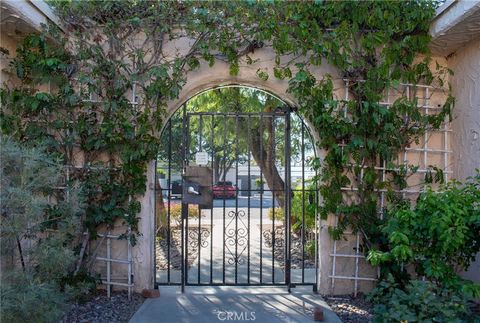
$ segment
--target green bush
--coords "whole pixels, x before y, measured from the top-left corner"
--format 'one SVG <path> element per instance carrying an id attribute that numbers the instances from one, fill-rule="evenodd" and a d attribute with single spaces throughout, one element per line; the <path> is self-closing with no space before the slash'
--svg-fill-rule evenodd
<path id="1" fill-rule="evenodd" d="M 441 191 L 436 192 L 430 189 L 420 195 L 414 208 L 410 208 L 406 203 L 388 212 L 385 224 L 382 229 L 387 241 L 385 251 L 375 250 L 369 251 L 368 260 L 375 265 L 401 264 L 405 267 L 411 265 L 417 275 L 424 276 L 428 279 L 448 284 L 456 284 L 458 280 L 457 273 L 459 269 L 467 269 L 480 249 L 480 173 L 475 177 L 470 179 L 463 185 L 458 182 L 453 181 L 442 187 Z"/>
<path id="2" fill-rule="evenodd" d="M 174 222 L 180 223 L 181 219 L 182 205 L 181 203 L 170 203 L 170 217 L 171 221 L 176 221 Z M 165 229 L 168 222 L 168 204 L 165 204 L 163 210 L 157 213 L 157 227 L 161 222 L 163 225 Z M 189 218 L 198 218 L 199 214 L 199 210 L 197 205 L 192 205 L 188 204 L 188 212 Z"/>
<path id="3" fill-rule="evenodd" d="M 68 278 L 75 274 L 78 256 L 78 237 L 82 237 L 83 228 L 80 221 L 83 213 L 82 204 L 77 190 L 68 188 L 68 194 L 62 190 L 54 189 L 61 181 L 62 168 L 60 164 L 40 148 L 30 148 L 17 144 L 9 138 L 1 137 L 0 155 L 2 159 L 0 176 L 1 180 L 2 222 L 0 229 L 0 248 L 2 257 L 1 298 L 1 309 L 0 316 L 4 322 L 58 322 L 69 299 L 79 293 L 77 287 L 69 284 Z"/>
<path id="4" fill-rule="evenodd" d="M 292 207 L 291 211 L 292 217 L 292 229 L 295 231 L 300 231 L 302 226 L 302 212 L 304 212 L 304 218 L 305 230 L 311 230 L 315 227 L 316 204 L 310 204 L 309 198 L 310 194 L 314 194 L 313 191 L 308 191 L 314 189 L 314 185 L 306 185 L 304 194 L 300 191 L 296 191 L 293 197 L 292 202 Z M 296 190 L 300 190 L 303 188 L 297 185 Z"/>
<path id="5" fill-rule="evenodd" d="M 59 292 L 59 288 L 55 281 L 49 282 L 43 282 L 35 278 L 35 273 L 17 271 L 2 278 L 1 297 L 0 316 L 3 322 L 58 322 L 67 307 L 67 294 Z"/>
<path id="6" fill-rule="evenodd" d="M 480 297 L 480 285 L 462 279 L 457 273 L 468 268 L 480 249 L 480 174 L 477 170 L 477 175 L 463 184 L 453 181 L 443 186 L 440 191 L 428 190 L 419 196 L 413 209 L 408 203 L 404 203 L 387 212 L 385 223 L 382 228 L 385 244 L 379 248 L 369 251 L 367 259 L 374 265 L 381 265 L 383 280 L 373 292 L 373 298 L 377 304 L 375 308 L 375 315 L 378 322 L 401 321 L 459 322 L 467 318 L 470 312 L 468 305 L 470 299 Z M 418 281 L 422 276 L 427 281 Z"/>
<path id="7" fill-rule="evenodd" d="M 181 219 L 182 206 L 180 203 L 170 204 L 170 217 L 180 223 Z M 197 205 L 193 205 L 189 204 L 188 207 L 188 214 L 189 218 L 198 218 L 199 214 L 199 210 Z M 166 205 L 165 213 L 166 212 L 168 212 L 168 209 Z"/>
<path id="8" fill-rule="evenodd" d="M 314 240 L 310 240 L 306 242 L 305 247 L 305 251 L 308 256 L 308 257 L 313 259 L 315 256 L 315 245 L 316 241 Z"/>
<path id="9" fill-rule="evenodd" d="M 475 320 L 472 316 L 472 307 L 473 303 L 471 297 L 461 291 L 453 289 L 449 289 L 435 283 L 427 281 L 415 280 L 410 281 L 403 289 L 395 283 L 392 275 L 389 279 L 378 284 L 370 298 L 375 304 L 374 309 L 375 318 L 373 322 L 450 322 L 471 322 Z"/>
<path id="10" fill-rule="evenodd" d="M 305 187 L 306 191 L 302 195 L 302 186 L 298 186 L 295 188 L 295 192 L 292 199 L 291 215 L 292 219 L 292 230 L 298 232 L 301 230 L 302 224 L 302 213 L 304 216 L 305 230 L 310 230 L 314 228 L 315 224 L 316 205 L 309 202 L 309 195 L 313 193 L 307 190 L 313 190 L 313 185 L 309 185 Z M 275 221 L 284 221 L 284 209 L 280 207 L 275 207 Z M 273 208 L 268 209 L 268 217 L 271 221 L 273 218 Z"/>
<path id="11" fill-rule="evenodd" d="M 275 211 L 275 222 L 279 224 L 284 222 L 285 216 L 284 209 L 280 207 L 276 207 L 274 208 L 269 208 L 268 211 L 268 218 L 271 220 L 273 220 L 274 214 Z"/>

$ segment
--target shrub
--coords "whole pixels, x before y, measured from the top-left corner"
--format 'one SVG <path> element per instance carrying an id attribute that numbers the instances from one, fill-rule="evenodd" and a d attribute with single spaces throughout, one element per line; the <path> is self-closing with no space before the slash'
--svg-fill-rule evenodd
<path id="1" fill-rule="evenodd" d="M 420 195 L 415 206 L 411 208 L 407 203 L 401 204 L 388 212 L 382 231 L 386 242 L 382 250 L 371 250 L 367 258 L 373 265 L 382 265 L 382 281 L 373 292 L 372 297 L 377 304 L 374 310 L 377 322 L 420 321 L 443 322 L 458 322 L 466 320 L 470 316 L 469 300 L 480 297 L 480 285 L 462 279 L 457 273 L 468 268 L 480 249 L 480 172 L 475 177 L 470 179 L 463 185 L 455 181 L 449 183 L 436 192 L 430 189 Z M 419 277 L 424 277 L 426 281 L 415 280 Z M 411 270 L 417 276 L 412 278 L 410 274 Z"/>
<path id="2" fill-rule="evenodd" d="M 316 206 L 315 203 L 311 204 L 309 198 L 310 194 L 312 194 L 314 187 L 313 185 L 305 186 L 305 191 L 303 195 L 301 191 L 295 192 L 292 201 L 292 207 L 291 211 L 292 217 L 292 229 L 295 231 L 300 231 L 302 226 L 302 214 L 304 211 L 304 220 L 305 230 L 313 229 L 315 225 Z M 297 185 L 296 190 L 300 190 L 303 188 Z"/>
<path id="3" fill-rule="evenodd" d="M 306 192 L 303 195 L 301 191 L 302 187 L 298 185 L 295 189 L 295 192 L 292 199 L 291 215 L 292 221 L 292 231 L 298 232 L 301 230 L 304 216 L 304 223 L 306 231 L 314 228 L 315 224 L 316 205 L 310 203 L 309 196 L 312 192 L 308 191 L 313 189 L 313 186 L 309 185 L 305 187 Z M 275 221 L 284 221 L 284 209 L 276 206 L 275 211 Z M 268 209 L 268 216 L 271 221 L 273 218 L 273 208 Z"/>
<path id="4" fill-rule="evenodd" d="M 17 271 L 2 278 L 0 316 L 3 322 L 58 322 L 66 308 L 67 300 L 66 294 L 59 292 L 58 286 L 54 281 L 50 282 L 42 282 L 35 278 L 35 273 Z"/>
<path id="5" fill-rule="evenodd" d="M 316 241 L 314 240 L 310 240 L 306 242 L 305 247 L 305 251 L 308 256 L 308 257 L 313 259 L 315 256 L 315 245 Z"/>
<path id="6" fill-rule="evenodd" d="M 182 203 L 171 203 L 170 206 L 170 217 L 171 221 L 175 221 L 177 224 L 181 222 Z M 160 216 L 162 218 L 157 218 L 157 225 L 160 223 L 164 223 L 164 227 L 166 225 L 168 217 L 168 204 L 165 204 L 165 208 L 161 211 L 156 214 L 161 213 L 156 217 Z M 198 218 L 199 214 L 198 206 L 189 204 L 188 207 L 188 212 L 189 218 Z M 159 222 L 159 219 L 161 219 L 161 222 Z"/>
<path id="7" fill-rule="evenodd" d="M 475 321 L 472 318 L 471 299 L 467 294 L 458 290 L 446 288 L 433 282 L 417 280 L 412 280 L 403 289 L 395 282 L 392 275 L 390 278 L 378 284 L 370 297 L 371 300 L 375 303 L 374 310 L 375 317 L 374 322 L 463 322 Z"/>
<path id="8" fill-rule="evenodd" d="M 181 220 L 182 205 L 179 203 L 175 203 L 170 205 L 170 215 L 171 219 L 174 219 L 175 221 L 180 222 Z M 198 218 L 199 214 L 199 210 L 197 205 L 193 205 L 189 204 L 188 207 L 188 214 L 189 218 Z M 167 212 L 168 210 L 167 205 L 165 211 Z"/>
<path id="9" fill-rule="evenodd" d="M 382 229 L 388 243 L 386 251 L 373 250 L 369 252 L 368 260 L 375 265 L 384 264 L 400 264 L 404 266 L 411 265 L 417 275 L 424 276 L 428 279 L 448 284 L 456 284 L 458 280 L 457 271 L 461 269 L 467 269 L 480 249 L 480 186 L 480 173 L 474 178 L 470 178 L 468 182 L 463 185 L 454 181 L 444 186 L 441 191 L 435 192 L 430 189 L 420 195 L 414 208 L 404 204 L 388 212 L 386 222 Z"/>
<path id="10" fill-rule="evenodd" d="M 26 322 L 33 319 L 37 322 L 45 322 L 56 321 L 60 317 L 68 299 L 75 294 L 75 287 L 62 283 L 68 277 L 74 274 L 77 257 L 75 251 L 78 246 L 77 238 L 83 232 L 80 220 L 83 213 L 77 190 L 68 189 L 68 195 L 62 190 L 53 189 L 61 183 L 61 165 L 40 148 L 29 148 L 21 146 L 8 138 L 1 137 L 0 153 L 2 160 L 0 177 L 1 181 L 1 204 L 2 224 L 0 230 L 0 245 L 2 266 L 1 289 L 1 318 L 8 322 Z"/>
<path id="11" fill-rule="evenodd" d="M 274 208 L 269 208 L 268 211 L 268 218 L 272 221 L 275 214 L 275 220 L 277 224 L 283 223 L 283 222 L 285 218 L 284 209 L 280 207 L 276 207 Z"/>

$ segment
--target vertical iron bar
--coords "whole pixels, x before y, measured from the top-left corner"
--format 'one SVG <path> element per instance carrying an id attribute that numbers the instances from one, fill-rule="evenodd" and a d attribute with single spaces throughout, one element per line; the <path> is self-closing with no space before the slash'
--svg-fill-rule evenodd
<path id="1" fill-rule="evenodd" d="M 155 162 L 154 185 L 154 212 L 154 242 L 153 247 L 154 253 L 153 253 L 155 273 L 154 274 L 154 287 L 156 287 L 158 282 L 157 279 L 157 274 L 159 271 L 156 265 L 157 265 L 157 257 L 156 253 L 157 247 L 157 243 L 159 243 L 157 240 L 157 234 L 158 230 L 157 230 L 159 223 L 160 222 L 156 220 L 160 217 L 158 215 L 160 214 L 158 208 L 157 210 L 158 189 L 157 191 L 158 177 L 157 171 L 158 167 L 158 156 L 157 154 Z M 169 258 L 167 255 L 167 283 L 169 283 L 168 276 L 169 262 Z M 168 248 L 168 240 L 167 242 L 167 250 Z M 167 238 L 168 236 L 168 231 L 167 233 Z"/>
<path id="2" fill-rule="evenodd" d="M 290 129 L 290 109 L 288 106 L 285 115 L 285 148 L 285 160 L 284 164 L 285 170 L 284 192 L 285 196 L 285 242 L 286 247 L 285 262 L 285 282 L 288 286 L 288 290 L 290 293 L 291 277 L 291 225 L 290 210 L 291 192 L 290 187 L 291 183 L 290 176 Z"/>
<path id="3" fill-rule="evenodd" d="M 236 162 L 235 171 L 235 187 L 236 191 L 235 198 L 235 284 L 237 284 L 238 280 L 238 153 L 239 155 L 238 146 L 238 125 L 239 117 L 237 113 L 235 116 L 235 164 Z"/>
<path id="4" fill-rule="evenodd" d="M 167 256 L 168 260 L 167 273 L 167 280 L 169 284 L 171 281 L 170 273 L 171 269 L 171 258 L 170 260 L 171 252 L 170 254 L 171 248 L 171 228 L 170 224 L 171 216 L 171 188 L 172 190 L 171 183 L 171 173 L 172 151 L 171 143 L 172 133 L 172 117 L 169 120 L 169 128 L 168 151 L 168 192 L 168 197 L 167 204 L 168 202 L 167 211 Z M 159 198 L 163 199 L 163 195 Z"/>
<path id="5" fill-rule="evenodd" d="M 275 159 L 275 114 L 271 114 L 271 125 L 272 129 L 271 136 L 271 143 L 269 148 L 271 153 L 270 155 L 271 159 L 270 161 L 271 165 L 271 171 L 270 171 L 272 179 L 272 187 L 270 188 L 272 193 L 272 208 L 273 206 L 272 212 L 273 216 L 272 217 L 272 283 L 275 283 L 275 206 L 275 181 L 274 177 Z"/>
<path id="6" fill-rule="evenodd" d="M 210 235 L 211 239 L 210 244 L 210 282 L 212 285 L 213 281 L 213 200 L 210 215 Z M 214 158 L 215 160 L 214 151 L 215 151 L 214 146 L 214 116 L 212 113 L 211 118 L 211 151 L 212 149 L 211 156 L 212 160 L 211 165 L 212 169 L 211 188 L 213 194 L 214 176 Z"/>
<path id="7" fill-rule="evenodd" d="M 248 190 L 247 213 L 247 230 L 248 228 L 247 235 L 247 283 L 250 284 L 250 209 L 251 187 L 251 170 L 250 166 L 251 160 L 251 153 L 250 140 L 251 132 L 251 120 L 250 115 L 248 115 L 247 124 L 247 139 L 248 161 L 247 170 L 248 186 Z"/>
<path id="8" fill-rule="evenodd" d="M 201 256 L 201 218 L 202 216 L 201 211 L 201 207 L 202 206 L 198 205 L 198 254 L 198 258 L 197 263 L 198 261 L 197 279 L 199 285 L 200 283 L 200 276 Z M 199 115 L 199 143 L 198 147 L 200 152 L 203 151 L 202 143 L 203 119 L 202 115 Z"/>
<path id="9" fill-rule="evenodd" d="M 184 178 L 182 175 L 182 206 L 181 229 L 181 257 L 182 261 L 181 272 L 181 288 L 182 294 L 185 290 L 185 269 L 187 260 L 185 258 L 185 217 L 188 216 L 188 209 L 184 202 L 183 192 L 183 188 L 185 184 Z M 182 108 L 183 108 L 183 148 L 182 155 L 183 163 L 182 167 L 184 176 L 187 163 L 187 126 L 186 107 L 185 103 Z"/>
<path id="10" fill-rule="evenodd" d="M 226 171 L 225 173 L 226 167 L 226 149 L 227 127 L 227 116 L 228 115 L 224 114 L 224 123 L 223 136 L 224 140 L 223 145 L 223 195 L 223 284 L 225 284 L 225 245 L 226 241 L 225 236 L 226 234 L 225 229 L 226 231 L 225 222 L 225 189 Z"/>
<path id="11" fill-rule="evenodd" d="M 188 285 L 188 272 L 189 268 L 188 263 L 188 245 L 189 231 L 190 233 L 189 226 L 189 204 L 183 204 L 185 209 L 184 213 L 185 219 L 185 267 L 184 271 L 185 275 L 185 281 Z M 186 157 L 185 161 L 186 165 L 184 166 L 188 166 L 189 162 L 190 154 L 190 117 L 191 116 L 187 115 L 187 120 L 186 129 L 187 133 L 186 138 L 187 138 L 186 145 Z M 185 187 L 185 177 L 183 177 L 182 194 L 183 194 L 183 188 Z M 186 167 L 184 170 L 184 174 L 185 176 Z M 183 201 L 183 195 L 182 196 Z"/>
<path id="12" fill-rule="evenodd" d="M 305 140 L 304 136 L 305 130 L 305 125 L 302 119 L 301 121 L 301 149 L 302 171 L 302 229 L 301 234 L 302 256 L 302 283 L 306 282 L 305 281 L 305 243 Z M 310 189 L 308 194 L 311 194 Z"/>
<path id="13" fill-rule="evenodd" d="M 319 225 L 318 208 L 319 203 L 320 201 L 320 197 L 318 189 L 317 170 L 315 170 L 315 207 L 315 248 L 314 252 L 315 262 L 315 283 L 313 287 L 313 292 L 316 293 L 318 292 L 318 287 L 319 281 L 318 282 L 319 257 L 319 250 L 318 246 L 319 242 L 319 236 L 321 228 Z M 312 137 L 310 133 L 310 142 L 314 142 L 313 138 Z"/>
<path id="14" fill-rule="evenodd" d="M 198 256 L 197 254 L 198 260 L 197 259 L 198 264 L 197 273 L 197 279 L 199 285 L 200 283 L 200 276 L 201 270 L 200 272 L 201 260 L 201 207 L 202 206 L 198 205 Z"/>
<path id="15" fill-rule="evenodd" d="M 263 190 L 264 186 L 263 179 L 263 171 L 261 166 L 260 168 L 260 186 L 261 184 L 260 191 L 260 268 L 259 272 L 260 278 L 260 284 L 262 284 L 263 280 L 263 224 Z M 264 150 L 263 143 L 263 114 L 260 114 L 259 126 L 260 152 L 260 163 L 264 163 L 263 148 Z"/>

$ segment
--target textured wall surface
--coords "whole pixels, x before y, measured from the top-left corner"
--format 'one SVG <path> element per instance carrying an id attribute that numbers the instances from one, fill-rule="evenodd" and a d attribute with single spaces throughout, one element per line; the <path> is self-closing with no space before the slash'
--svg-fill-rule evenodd
<path id="1" fill-rule="evenodd" d="M 453 164 L 454 177 L 460 180 L 464 180 L 465 178 L 474 174 L 475 168 L 480 168 L 480 38 L 457 51 L 449 61 L 449 66 L 454 72 L 451 82 L 456 100 L 456 106 L 452 126 L 453 132 L 452 141 L 452 146 L 454 147 Z M 464 275 L 465 278 L 471 279 L 480 282 L 480 254 L 477 254 L 477 260 Z"/>
<path id="2" fill-rule="evenodd" d="M 449 66 L 454 72 L 451 82 L 453 89 L 453 93 L 456 98 L 456 106 L 452 125 L 453 133 L 452 142 L 455 151 L 453 163 L 454 176 L 461 181 L 474 173 L 474 169 L 480 167 L 480 39 L 479 39 L 456 52 L 453 57 L 449 60 Z"/>

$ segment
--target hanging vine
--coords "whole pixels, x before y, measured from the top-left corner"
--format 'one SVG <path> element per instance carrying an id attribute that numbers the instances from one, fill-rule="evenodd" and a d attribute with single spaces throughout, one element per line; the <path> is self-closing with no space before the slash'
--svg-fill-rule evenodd
<path id="1" fill-rule="evenodd" d="M 323 204 L 318 210 L 323 218 L 332 213 L 338 216 L 338 226 L 331 229 L 332 237 L 339 239 L 347 227 L 362 234 L 367 247 L 380 243 L 378 208 L 379 189 L 387 189 L 391 203 L 398 200 L 396 192 L 405 188 L 408 171 L 415 171 L 414 167 L 394 163 L 398 154 L 430 129 L 436 129 L 451 113 L 454 101 L 446 89 L 447 99 L 438 114 L 424 115 L 420 113 L 415 95 L 399 98 L 388 107 L 380 103 L 386 91 L 405 83 L 444 86 L 445 69 L 435 66 L 428 53 L 429 24 L 434 15 L 436 1 L 375 2 L 337 1 L 293 2 L 254 2 L 75 1 L 71 2 L 51 1 L 63 23 L 65 34 L 50 26 L 43 34 L 28 36 L 11 64 L 20 82 L 15 87 L 2 90 L 1 130 L 27 144 L 48 143 L 51 152 L 62 157 L 66 166 L 82 165 L 72 169 L 70 180 L 82 183 L 88 207 L 84 221 L 86 227 L 93 234 L 102 223 L 111 226 L 120 218 L 134 230 L 129 236 L 134 242 L 140 208 L 138 199 L 145 191 L 147 165 L 156 155 L 165 107 L 168 101 L 177 98 L 190 72 L 205 64 L 213 66 L 217 60 L 228 62 L 231 74 L 237 74 L 241 64 L 257 65 L 252 53 L 257 49 L 268 46 L 276 54 L 274 71 L 258 69 L 257 76 L 264 80 L 273 77 L 288 80 L 288 90 L 297 100 L 301 114 L 307 117 L 319 135 L 318 146 L 326 152 L 324 160 L 316 160 L 313 165 L 319 169 Z M 317 80 L 312 70 L 324 63 L 332 64 L 347 82 L 350 100 L 340 100 L 334 96 L 334 81 L 329 74 Z M 383 181 L 374 167 L 384 162 L 388 165 L 388 177 Z M 348 186 L 358 187 L 354 193 L 346 193 L 341 189 Z M 170 44 L 183 41 L 182 51 Z M 47 83 L 51 91 L 44 90 Z"/>

